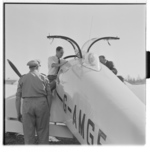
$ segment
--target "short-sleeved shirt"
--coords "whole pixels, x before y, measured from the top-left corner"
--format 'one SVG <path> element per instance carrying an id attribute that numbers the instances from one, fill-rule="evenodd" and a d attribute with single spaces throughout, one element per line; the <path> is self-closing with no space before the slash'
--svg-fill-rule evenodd
<path id="1" fill-rule="evenodd" d="M 33 72 L 30 72 L 27 74 L 23 76 L 19 79 L 17 90 L 16 96 L 23 97 L 21 98 L 37 97 L 41 97 L 46 96 L 51 94 L 51 91 L 49 81 L 45 76 L 41 74 L 37 71 Z"/>
<path id="2" fill-rule="evenodd" d="M 58 62 L 58 57 L 56 56 L 52 56 L 48 58 L 48 75 L 57 75 L 58 68 L 56 67 L 52 67 L 53 62 L 54 63 L 58 63 L 59 61 Z M 60 62 L 61 62 L 61 61 L 60 60 Z"/>

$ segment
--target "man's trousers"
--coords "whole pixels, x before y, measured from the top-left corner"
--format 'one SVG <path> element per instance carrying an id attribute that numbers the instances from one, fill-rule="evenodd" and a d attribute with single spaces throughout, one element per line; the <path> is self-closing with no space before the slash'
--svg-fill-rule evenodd
<path id="1" fill-rule="evenodd" d="M 39 97 L 37 98 L 24 98 L 23 103 L 22 111 L 23 125 L 24 136 L 25 144 L 35 144 L 35 132 L 37 135 L 39 145 L 40 144 L 48 144 L 49 142 L 49 121 L 50 111 L 48 105 L 48 103 L 46 97 Z"/>

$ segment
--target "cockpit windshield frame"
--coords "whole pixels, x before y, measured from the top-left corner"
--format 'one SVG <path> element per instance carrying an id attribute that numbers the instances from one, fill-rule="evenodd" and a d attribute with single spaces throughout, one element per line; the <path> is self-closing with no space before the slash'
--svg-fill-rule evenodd
<path id="1" fill-rule="evenodd" d="M 74 50 L 78 50 L 79 52 L 79 56 L 77 57 L 82 58 L 82 53 L 80 48 L 77 42 L 70 38 L 65 36 L 57 35 L 52 35 L 50 36 L 51 35 L 47 36 L 48 39 L 52 39 L 56 38 L 63 39 L 67 41 L 71 44 L 74 49 Z"/>

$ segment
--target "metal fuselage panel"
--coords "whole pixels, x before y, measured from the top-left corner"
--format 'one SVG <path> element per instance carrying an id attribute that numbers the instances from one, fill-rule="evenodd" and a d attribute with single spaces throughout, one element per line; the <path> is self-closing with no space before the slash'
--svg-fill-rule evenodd
<path id="1" fill-rule="evenodd" d="M 60 82 L 57 87 L 58 94 L 62 97 L 63 101 L 62 105 L 64 110 L 66 122 L 67 125 L 71 131 L 82 144 L 144 144 L 145 140 L 145 105 L 129 90 L 127 86 L 123 83 L 106 67 L 102 65 L 101 71 L 97 72 L 82 66 L 78 60 L 74 61 L 69 69 L 59 74 L 59 80 Z"/>

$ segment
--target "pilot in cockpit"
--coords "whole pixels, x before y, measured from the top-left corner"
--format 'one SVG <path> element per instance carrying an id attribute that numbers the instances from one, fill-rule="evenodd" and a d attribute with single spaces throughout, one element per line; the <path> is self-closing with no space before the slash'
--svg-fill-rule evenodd
<path id="1" fill-rule="evenodd" d="M 106 66 L 108 68 L 115 74 L 117 75 L 117 71 L 118 72 L 116 68 L 114 67 L 114 63 L 111 61 L 106 60 L 105 56 L 101 55 L 103 56 L 99 56 L 99 58 L 100 62 Z"/>
<path id="2" fill-rule="evenodd" d="M 107 61 L 105 58 L 106 57 L 102 55 L 98 57 L 100 58 L 99 59 L 101 63 L 105 65 Z"/>
<path id="3" fill-rule="evenodd" d="M 100 56 L 99 57 L 100 62 L 110 69 L 115 75 L 117 75 L 117 77 L 123 82 L 124 82 L 124 78 L 120 75 L 118 75 L 116 74 L 118 73 L 117 69 L 115 68 L 113 62 L 111 61 L 106 60 L 105 56 L 102 55 Z"/>
<path id="4" fill-rule="evenodd" d="M 61 66 L 62 66 L 69 61 L 63 61 L 65 60 L 61 59 L 64 53 L 63 47 L 59 46 L 56 48 L 56 55 L 54 56 L 50 56 L 48 59 L 48 78 L 50 82 L 50 85 L 52 90 L 55 89 L 56 85 L 56 82 L 55 81 L 57 77 L 57 75 Z"/>

